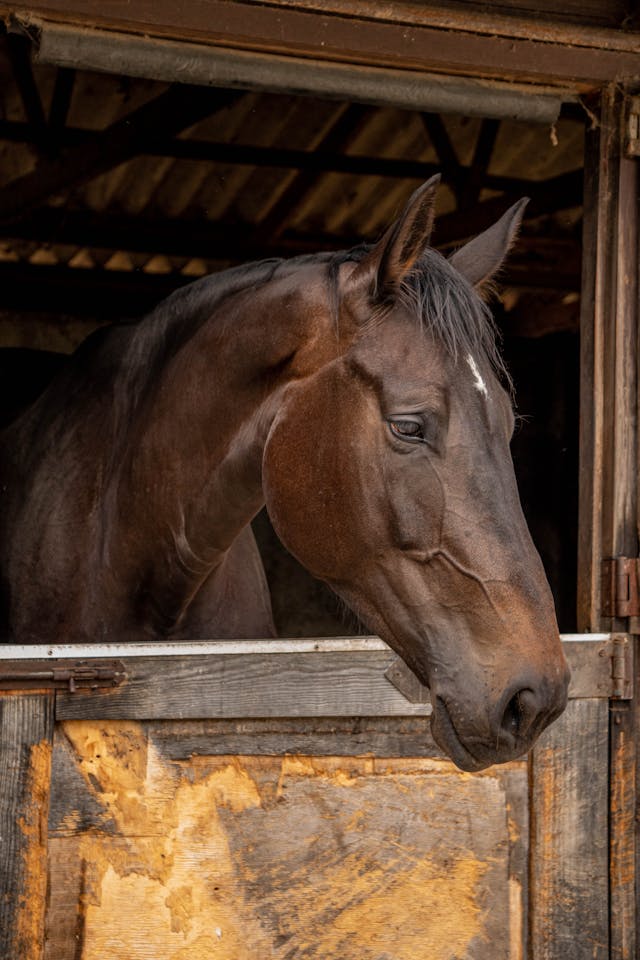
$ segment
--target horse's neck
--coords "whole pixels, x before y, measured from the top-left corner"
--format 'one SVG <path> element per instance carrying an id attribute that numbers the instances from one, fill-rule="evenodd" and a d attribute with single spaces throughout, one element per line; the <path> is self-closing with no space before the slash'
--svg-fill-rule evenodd
<path id="1" fill-rule="evenodd" d="M 209 573 L 263 504 L 261 473 L 263 448 L 285 388 L 292 378 L 302 375 L 295 358 L 306 351 L 304 366 L 307 371 L 322 362 L 318 350 L 315 357 L 305 346 L 319 338 L 310 332 L 314 310 L 304 311 L 266 285 L 256 294 L 246 290 L 220 304 L 211 319 L 203 324 L 165 363 L 130 428 L 126 455 L 119 460 L 109 494 L 111 518 L 115 509 L 118 521 L 110 538 L 111 551 L 130 547 L 131 539 L 125 532 L 134 515 L 140 528 L 140 544 L 164 545 L 177 567 L 199 576 Z M 124 562 L 126 558 L 111 557 L 111 561 Z"/>

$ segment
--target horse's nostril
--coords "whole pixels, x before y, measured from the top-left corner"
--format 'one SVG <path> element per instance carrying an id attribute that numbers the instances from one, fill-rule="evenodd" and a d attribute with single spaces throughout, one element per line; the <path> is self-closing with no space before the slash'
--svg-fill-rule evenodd
<path id="1" fill-rule="evenodd" d="M 520 713 L 519 692 L 510 699 L 504 712 L 501 725 L 503 731 L 515 737 L 518 735 Z"/>
<path id="2" fill-rule="evenodd" d="M 517 691 L 509 700 L 503 713 L 500 726 L 502 732 L 514 738 L 522 737 L 526 735 L 537 715 L 536 698 L 532 690 L 524 688 Z"/>

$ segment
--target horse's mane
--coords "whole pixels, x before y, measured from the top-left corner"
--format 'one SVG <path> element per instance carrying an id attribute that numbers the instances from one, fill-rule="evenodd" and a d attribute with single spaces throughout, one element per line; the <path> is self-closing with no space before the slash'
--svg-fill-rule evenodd
<path id="1" fill-rule="evenodd" d="M 225 299 L 250 287 L 257 290 L 278 276 L 310 264 L 324 265 L 327 272 L 329 303 L 337 323 L 340 302 L 339 269 L 344 262 L 359 262 L 371 248 L 365 244 L 347 251 L 313 254 L 287 259 L 269 259 L 246 264 L 204 277 L 174 292 L 136 325 L 118 364 L 116 398 L 130 411 L 137 406 L 146 385 L 153 382 L 169 356 L 196 333 Z M 415 317 L 419 327 L 440 342 L 455 360 L 460 354 L 486 359 L 501 380 L 510 386 L 510 379 L 500 354 L 498 332 L 489 309 L 466 279 L 436 250 L 427 248 L 401 285 L 400 296 L 409 313 Z M 384 309 L 373 314 L 373 320 L 383 317 Z"/>

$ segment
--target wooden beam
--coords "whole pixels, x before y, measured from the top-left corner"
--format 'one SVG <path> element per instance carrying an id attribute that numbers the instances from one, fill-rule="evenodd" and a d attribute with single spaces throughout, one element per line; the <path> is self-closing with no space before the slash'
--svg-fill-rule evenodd
<path id="1" fill-rule="evenodd" d="M 75 82 L 76 70 L 64 68 L 58 68 L 48 118 L 49 135 L 59 150 L 71 103 Z"/>
<path id="2" fill-rule="evenodd" d="M 257 232 L 259 241 L 270 242 L 279 238 L 286 227 L 287 223 L 291 222 L 304 202 L 305 197 L 317 181 L 317 175 L 315 171 L 307 169 L 298 173 L 288 185 L 259 225 Z M 345 153 L 372 118 L 374 109 L 358 104 L 349 104 L 336 118 L 317 146 L 317 150 L 335 154 Z"/>
<path id="3" fill-rule="evenodd" d="M 637 160 L 625 157 L 623 140 L 624 92 L 614 85 L 603 90 L 598 123 L 586 132 L 584 259 L 581 324 L 580 461 L 578 567 L 578 625 L 581 630 L 607 624 L 607 628 L 624 629 L 626 621 L 606 618 L 602 615 L 601 579 L 602 559 L 613 556 L 637 556 L 640 501 L 638 497 L 638 261 L 640 205 L 639 198 L 640 173 Z M 609 897 L 611 908 L 611 956 L 625 960 L 637 957 L 636 848 L 636 789 L 635 776 L 638 730 L 633 701 L 615 705 L 610 730 Z"/>
<path id="4" fill-rule="evenodd" d="M 14 76 L 23 106 L 24 112 L 32 132 L 32 141 L 41 152 L 45 153 L 49 152 L 49 135 L 48 126 L 42 102 L 32 69 L 30 53 L 32 44 L 28 36 L 15 32 L 9 32 L 6 36 L 6 44 Z"/>
<path id="5" fill-rule="evenodd" d="M 139 0 L 123 5 L 121 0 L 39 0 L 29 6 L 30 15 L 163 37 L 194 39 L 237 49 L 252 49 L 352 63 L 393 66 L 400 69 L 435 70 L 536 81 L 565 81 L 590 90 L 604 82 L 637 75 L 637 51 L 576 46 L 569 39 L 561 43 L 474 33 L 461 22 L 460 29 L 438 29 L 424 23 L 402 22 L 402 17 L 379 20 L 357 15 L 341 16 L 280 6 L 251 4 L 249 17 L 247 4 L 225 0 L 198 0 L 178 7 L 173 0 Z M 5 2 L 0 5 L 0 13 L 11 14 L 15 8 Z"/>
<path id="6" fill-rule="evenodd" d="M 510 205 L 525 195 L 530 197 L 530 202 L 526 210 L 526 218 L 531 219 L 563 209 L 571 209 L 582 205 L 583 180 L 582 171 L 573 171 L 549 179 L 545 181 L 527 182 L 524 192 L 508 193 L 503 196 L 489 199 L 477 204 L 470 210 L 456 210 L 437 219 L 434 234 L 436 246 L 445 247 L 456 244 L 480 233 L 498 219 Z"/>
<path id="7" fill-rule="evenodd" d="M 214 91 L 205 88 L 176 85 L 113 124 L 98 136 L 70 148 L 61 155 L 46 163 L 41 163 L 35 170 L 12 181 L 0 191 L 0 222 L 8 222 L 21 216 L 45 202 L 51 195 L 83 183 L 140 153 L 144 142 L 160 128 L 168 135 L 175 134 L 232 103 L 240 94 L 227 91 Z"/>
<path id="8" fill-rule="evenodd" d="M 483 119 L 474 150 L 473 160 L 467 172 L 460 194 L 459 201 L 461 208 L 467 209 L 473 206 L 478 200 L 482 189 L 488 178 L 488 171 L 500 126 L 500 121 L 495 119 Z"/>
<path id="9" fill-rule="evenodd" d="M 456 151 L 447 131 L 444 121 L 440 115 L 432 113 L 423 113 L 422 120 L 442 168 L 446 173 L 446 177 L 452 186 L 459 207 L 459 190 L 468 172 L 462 170 Z"/>
<path id="10" fill-rule="evenodd" d="M 259 167 L 307 170 L 317 173 L 334 172 L 355 175 L 403 179 L 424 180 L 436 173 L 441 173 L 445 182 L 449 179 L 449 172 L 439 163 L 429 163 L 418 160 L 387 158 L 360 154 L 350 155 L 323 148 L 304 150 L 219 142 L 206 140 L 165 138 L 163 130 L 163 136 L 151 135 L 139 148 L 139 154 L 194 160 L 208 163 L 237 164 Z M 521 195 L 542 186 L 540 181 L 529 181 L 518 177 L 486 174 L 482 179 L 482 188 Z M 24 143 L 34 142 L 34 135 L 30 125 L 12 121 L 0 120 L 0 140 Z M 65 128 L 60 137 L 62 145 L 68 148 L 86 144 L 100 136 L 79 128 Z M 461 166 L 461 173 L 467 178 L 473 174 L 473 167 Z M 581 170 L 574 173 L 577 181 L 581 178 Z M 561 193 L 556 198 L 561 202 Z"/>

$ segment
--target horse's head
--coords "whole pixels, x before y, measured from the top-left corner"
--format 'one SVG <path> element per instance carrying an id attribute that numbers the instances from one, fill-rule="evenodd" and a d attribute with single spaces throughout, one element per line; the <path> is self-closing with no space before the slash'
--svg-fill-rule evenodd
<path id="1" fill-rule="evenodd" d="M 334 271 L 340 306 L 335 337 L 339 346 L 335 358 L 290 388 L 271 431 L 264 455 L 264 487 L 268 510 L 283 542 L 313 574 L 327 581 L 363 619 L 393 647 L 431 689 L 434 737 L 460 767 L 472 770 L 515 757 L 527 750 L 541 731 L 565 707 L 568 678 L 548 583 L 521 511 L 509 448 L 514 421 L 510 397 L 499 381 L 500 363 L 488 314 L 478 292 L 501 265 L 520 220 L 524 203 L 517 204 L 493 227 L 447 260 L 426 246 L 431 228 L 436 183 L 431 181 L 414 194 L 402 215 L 377 245 L 363 255 L 345 256 Z"/>

